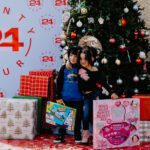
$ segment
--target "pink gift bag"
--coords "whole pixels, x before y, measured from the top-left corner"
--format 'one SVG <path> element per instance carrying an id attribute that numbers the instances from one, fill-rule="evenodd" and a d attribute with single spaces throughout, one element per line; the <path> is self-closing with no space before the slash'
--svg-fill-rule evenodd
<path id="1" fill-rule="evenodd" d="M 93 148 L 96 149 L 102 149 L 113 148 L 131 146 L 139 145 L 140 137 L 139 133 L 140 117 L 140 103 L 139 99 L 135 98 L 125 98 L 127 99 L 109 100 L 96 100 L 92 103 L 94 103 L 93 108 L 94 111 L 93 116 L 93 144 Z"/>

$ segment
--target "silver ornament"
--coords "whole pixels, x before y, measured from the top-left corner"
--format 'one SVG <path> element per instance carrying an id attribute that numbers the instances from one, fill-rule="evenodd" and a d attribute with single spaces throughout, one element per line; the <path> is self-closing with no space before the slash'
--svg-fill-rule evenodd
<path id="1" fill-rule="evenodd" d="M 83 24 L 80 20 L 76 23 L 77 27 L 80 27 L 78 28 L 82 27 Z"/>
<path id="2" fill-rule="evenodd" d="M 146 57 L 146 56 L 145 52 L 141 51 L 140 50 L 139 56 L 140 58 L 145 59 Z"/>
<path id="3" fill-rule="evenodd" d="M 120 78 L 118 78 L 116 82 L 117 82 L 118 85 L 121 85 L 123 82 L 124 81 Z"/>
<path id="4" fill-rule="evenodd" d="M 103 24 L 104 22 L 104 20 L 101 16 L 98 20 L 99 24 Z"/>
<path id="5" fill-rule="evenodd" d="M 133 10 L 138 11 L 138 5 L 135 4 L 133 7 Z"/>
<path id="6" fill-rule="evenodd" d="M 129 10 L 126 6 L 126 8 L 124 8 L 124 12 L 127 13 L 129 12 Z"/>
<path id="7" fill-rule="evenodd" d="M 68 22 L 69 19 L 71 15 L 70 16 L 70 12 L 67 11 L 63 13 L 62 18 L 62 22 L 64 23 Z"/>
<path id="8" fill-rule="evenodd" d="M 133 78 L 134 83 L 135 82 L 139 82 L 139 78 L 136 74 Z"/>
<path id="9" fill-rule="evenodd" d="M 134 90 L 135 95 L 136 94 L 140 93 L 139 92 L 139 91 L 136 87 Z"/>
<path id="10" fill-rule="evenodd" d="M 61 42 L 62 47 L 63 46 L 67 45 L 66 44 L 66 43 L 63 39 Z"/>
<path id="11" fill-rule="evenodd" d="M 94 18 L 93 17 L 89 17 L 88 20 L 89 25 L 90 23 L 94 23 Z"/>

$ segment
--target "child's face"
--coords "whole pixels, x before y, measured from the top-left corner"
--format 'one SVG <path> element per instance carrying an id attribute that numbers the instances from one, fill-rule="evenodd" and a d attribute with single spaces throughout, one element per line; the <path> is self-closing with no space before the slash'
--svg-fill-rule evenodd
<path id="1" fill-rule="evenodd" d="M 70 54 L 69 59 L 70 63 L 74 65 L 75 64 L 77 64 L 77 56 L 73 54 Z"/>
<path id="2" fill-rule="evenodd" d="M 84 53 L 81 53 L 80 56 L 80 65 L 86 68 L 86 67 L 90 66 L 89 65 L 88 61 L 87 61 Z"/>

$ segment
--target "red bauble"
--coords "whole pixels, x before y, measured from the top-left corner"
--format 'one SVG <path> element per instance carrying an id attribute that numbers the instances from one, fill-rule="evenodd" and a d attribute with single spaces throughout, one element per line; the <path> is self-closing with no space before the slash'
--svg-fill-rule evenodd
<path id="1" fill-rule="evenodd" d="M 124 92 L 120 97 L 123 98 L 127 97 L 126 96 Z"/>
<path id="2" fill-rule="evenodd" d="M 138 35 L 135 35 L 134 38 L 136 41 L 138 39 Z"/>
<path id="3" fill-rule="evenodd" d="M 114 38 L 110 38 L 109 41 L 109 43 L 113 44 L 116 43 L 116 39 Z"/>
<path id="4" fill-rule="evenodd" d="M 125 27 L 127 23 L 125 19 L 123 18 L 122 17 L 121 22 L 122 26 Z"/>
<path id="5" fill-rule="evenodd" d="M 137 64 L 141 64 L 142 63 L 142 59 L 141 58 L 137 58 L 136 61 Z"/>
<path id="6" fill-rule="evenodd" d="M 72 39 L 76 38 L 77 34 L 74 32 L 71 33 L 71 37 Z"/>
<path id="7" fill-rule="evenodd" d="M 124 45 L 120 45 L 119 47 L 119 51 L 122 52 L 126 52 L 127 51 L 127 47 Z"/>
<path id="8" fill-rule="evenodd" d="M 144 36 L 145 34 L 144 30 L 143 32 L 142 30 L 140 33 L 141 36 Z"/>
<path id="9" fill-rule="evenodd" d="M 136 31 L 135 30 L 134 35 L 138 35 L 138 32 Z"/>
<path id="10" fill-rule="evenodd" d="M 102 87 L 102 85 L 98 83 L 96 83 L 97 88 L 101 89 Z"/>

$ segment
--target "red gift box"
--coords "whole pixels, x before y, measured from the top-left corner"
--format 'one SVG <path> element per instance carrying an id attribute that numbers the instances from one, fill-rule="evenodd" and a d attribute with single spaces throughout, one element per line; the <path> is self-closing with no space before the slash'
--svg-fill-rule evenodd
<path id="1" fill-rule="evenodd" d="M 19 95 L 26 96 L 34 96 L 45 97 L 49 97 L 50 93 L 49 91 L 50 91 L 49 89 L 50 85 L 49 87 L 50 82 L 50 78 L 46 76 L 42 76 L 26 75 L 22 75 L 20 78 L 20 90 Z"/>
<path id="2" fill-rule="evenodd" d="M 19 95 L 27 95 L 27 96 L 31 95 L 31 79 L 32 81 L 31 76 L 27 75 L 21 75 L 20 78 L 20 88 Z"/>
<path id="3" fill-rule="evenodd" d="M 138 95 L 134 95 L 133 98 L 139 98 L 140 100 L 140 120 L 142 121 L 146 121 L 150 120 L 150 94 L 144 94 L 146 95 L 142 94 L 144 95 L 140 94 Z"/>
<path id="4" fill-rule="evenodd" d="M 53 77 L 55 72 L 55 70 L 31 70 L 30 72 L 29 70 L 29 75 L 33 75 L 42 76 Z"/>

